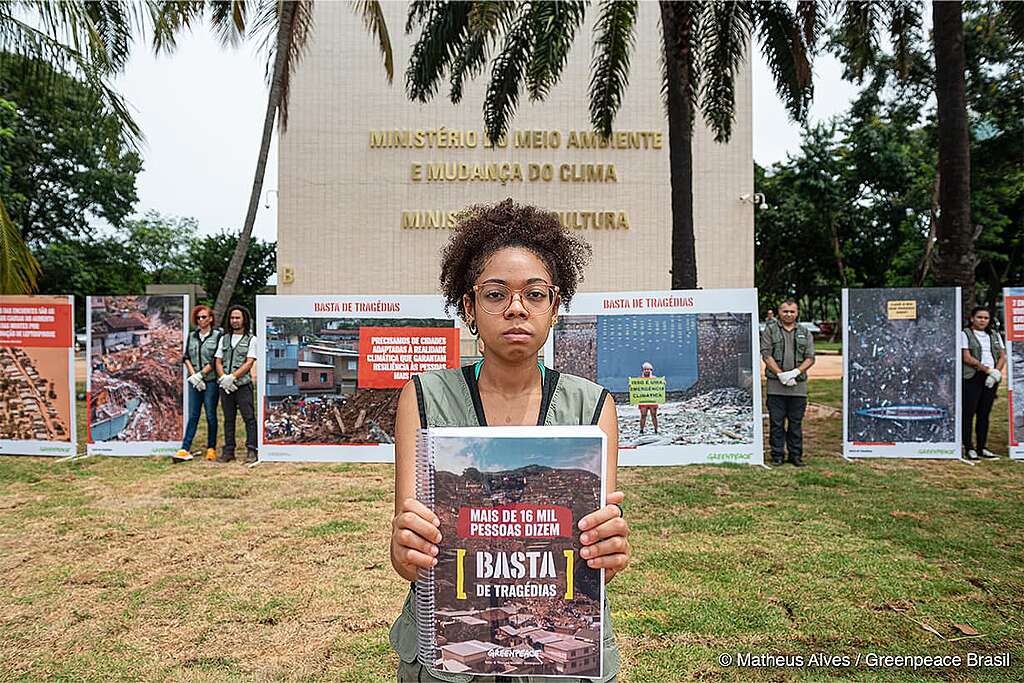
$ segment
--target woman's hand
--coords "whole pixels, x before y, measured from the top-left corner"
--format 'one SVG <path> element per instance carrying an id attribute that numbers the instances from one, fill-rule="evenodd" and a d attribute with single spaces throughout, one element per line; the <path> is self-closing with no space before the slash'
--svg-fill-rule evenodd
<path id="1" fill-rule="evenodd" d="M 392 521 L 391 553 L 392 563 L 400 575 L 411 581 L 416 581 L 418 568 L 429 569 L 437 564 L 436 557 L 441 536 L 439 529 L 440 521 L 435 514 L 415 498 L 407 498 L 402 501 L 401 508 Z"/>
<path id="2" fill-rule="evenodd" d="M 624 499 L 624 493 L 617 491 L 607 495 L 605 506 L 580 520 L 579 527 L 582 532 L 580 539 L 583 547 L 579 554 L 586 560 L 589 567 L 596 569 L 604 568 L 606 583 L 630 563 L 630 546 L 628 541 L 629 529 L 628 524 L 621 515 L 620 505 Z"/>

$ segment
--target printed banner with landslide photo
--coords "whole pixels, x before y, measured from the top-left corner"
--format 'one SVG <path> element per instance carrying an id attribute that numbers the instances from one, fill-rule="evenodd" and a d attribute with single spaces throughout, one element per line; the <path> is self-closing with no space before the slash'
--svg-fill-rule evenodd
<path id="1" fill-rule="evenodd" d="M 0 454 L 70 456 L 76 453 L 74 361 L 74 326 L 73 296 L 28 296 L 0 295 Z"/>
<path id="2" fill-rule="evenodd" d="M 619 463 L 623 465 L 667 465 L 725 462 L 763 464 L 762 419 L 758 358 L 757 297 L 755 289 L 725 289 L 642 292 L 582 293 L 574 296 L 570 311 L 562 310 L 545 348 L 545 358 L 554 369 L 584 377 L 607 388 L 615 397 L 619 424 Z"/>
<path id="3" fill-rule="evenodd" d="M 452 316 L 446 314 L 440 296 L 261 296 L 257 298 L 257 334 L 266 337 L 257 362 L 261 461 L 336 461 L 393 462 L 394 423 L 399 391 L 414 374 L 434 369 L 460 366 L 459 330 Z"/>
<path id="4" fill-rule="evenodd" d="M 898 289 L 844 289 L 842 295 L 843 310 L 844 388 L 844 457 L 960 458 L 961 407 L 960 288 L 902 288 Z"/>
<path id="5" fill-rule="evenodd" d="M 1009 425 L 1009 457 L 1015 459 L 1024 459 L 1024 287 L 1004 289 L 1006 337 L 1006 346 L 1008 359 L 1006 376 L 1004 382 L 1007 388 Z"/>
<path id="6" fill-rule="evenodd" d="M 95 296 L 87 298 L 88 361 L 87 405 L 88 454 L 120 456 L 171 455 L 181 446 L 185 421 L 185 374 L 181 359 L 187 325 L 187 297 L 183 295 L 161 295 L 157 296 Z"/>

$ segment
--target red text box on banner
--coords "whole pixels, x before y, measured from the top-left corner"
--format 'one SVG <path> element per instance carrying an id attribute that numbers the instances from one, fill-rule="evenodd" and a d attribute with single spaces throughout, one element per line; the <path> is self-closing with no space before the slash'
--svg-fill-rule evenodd
<path id="1" fill-rule="evenodd" d="M 573 523 L 572 512 L 569 508 L 553 505 L 535 505 L 518 504 L 514 505 L 486 507 L 460 507 L 456 530 L 458 538 L 544 538 L 573 537 Z"/>
<path id="2" fill-rule="evenodd" d="M 400 388 L 414 375 L 431 370 L 458 367 L 459 361 L 459 328 L 360 327 L 357 388 Z"/>
<path id="3" fill-rule="evenodd" d="M 69 348 L 73 345 L 72 322 L 72 307 L 68 304 L 1 302 L 0 307 L 0 346 L 21 347 Z"/>
<path id="4" fill-rule="evenodd" d="M 1015 342 L 1024 342 L 1024 296 L 1017 295 L 1005 297 L 1006 315 L 1005 315 L 1007 330 L 1007 340 Z"/>

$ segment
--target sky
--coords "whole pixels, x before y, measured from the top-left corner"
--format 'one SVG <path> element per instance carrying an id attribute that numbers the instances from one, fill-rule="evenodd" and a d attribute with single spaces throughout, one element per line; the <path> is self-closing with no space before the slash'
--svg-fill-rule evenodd
<path id="1" fill-rule="evenodd" d="M 124 95 L 145 135 L 143 146 L 144 170 L 138 179 L 139 213 L 154 209 L 164 214 L 197 218 L 202 234 L 239 230 L 246 213 L 265 112 L 266 92 L 263 62 L 252 47 L 223 48 L 205 27 L 181 39 L 174 55 L 155 57 L 150 50 L 136 50 L 124 73 L 115 81 L 116 89 Z M 755 45 L 753 72 L 753 153 L 755 161 L 764 166 L 782 160 L 799 149 L 800 128 L 790 121 L 775 92 L 772 76 Z M 811 122 L 825 120 L 846 110 L 857 88 L 841 80 L 841 68 L 834 57 L 820 54 L 815 65 L 815 96 L 810 115 Z M 276 240 L 277 143 L 273 143 L 254 232 L 262 240 Z"/>

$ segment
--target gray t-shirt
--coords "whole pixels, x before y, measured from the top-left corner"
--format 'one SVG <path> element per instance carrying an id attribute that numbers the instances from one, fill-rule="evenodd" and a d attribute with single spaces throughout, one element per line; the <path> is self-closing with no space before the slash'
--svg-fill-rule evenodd
<path id="1" fill-rule="evenodd" d="M 768 378 L 766 388 L 767 394 L 794 396 L 808 396 L 807 381 L 797 381 L 796 386 L 785 386 L 778 379 Z M 797 367 L 795 360 L 795 330 L 787 330 L 780 325 L 779 327 L 782 332 L 784 345 L 783 363 L 781 365 L 783 371 L 787 371 Z M 772 347 L 770 334 L 766 328 L 760 335 L 760 348 L 762 357 L 766 359 L 772 356 Z M 813 335 L 807 334 L 808 343 L 805 358 L 815 358 Z"/>

